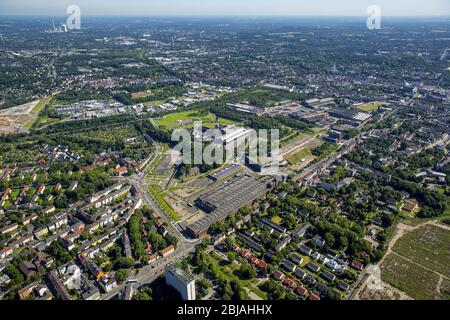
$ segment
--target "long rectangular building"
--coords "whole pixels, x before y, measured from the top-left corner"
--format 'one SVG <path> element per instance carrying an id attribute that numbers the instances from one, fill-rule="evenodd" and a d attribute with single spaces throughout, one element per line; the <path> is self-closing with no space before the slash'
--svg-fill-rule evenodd
<path id="1" fill-rule="evenodd" d="M 234 177 L 221 186 L 210 192 L 198 198 L 196 201 L 197 206 L 210 214 L 197 221 L 187 226 L 187 230 L 192 236 L 199 237 L 205 236 L 210 226 L 217 222 L 224 221 L 230 213 L 235 212 L 244 206 L 250 204 L 255 200 L 262 197 L 266 194 L 270 187 L 267 181 L 260 181 L 248 175 L 241 175 Z"/>

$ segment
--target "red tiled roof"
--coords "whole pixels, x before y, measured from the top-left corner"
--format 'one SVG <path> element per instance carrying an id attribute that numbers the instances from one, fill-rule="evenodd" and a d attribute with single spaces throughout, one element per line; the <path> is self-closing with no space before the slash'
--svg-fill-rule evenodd
<path id="1" fill-rule="evenodd" d="M 291 278 L 287 278 L 283 281 L 283 285 L 284 285 L 290 288 L 293 288 L 297 286 L 296 282 L 292 279 Z"/>
<path id="2" fill-rule="evenodd" d="M 161 252 L 164 256 L 165 255 L 169 253 L 174 250 L 174 246 L 172 245 L 170 245 L 165 248 L 161 250 Z"/>
<path id="3" fill-rule="evenodd" d="M 321 300 L 319 296 L 313 293 L 311 293 L 309 297 L 309 300 L 313 300 L 318 301 L 316 300 Z"/>
<path id="4" fill-rule="evenodd" d="M 272 275 L 275 279 L 280 280 L 283 278 L 284 278 L 284 274 L 280 271 L 278 270 L 274 270 L 276 271 L 273 271 Z"/>
<path id="5" fill-rule="evenodd" d="M 299 294 L 301 296 L 306 296 L 304 297 L 308 296 L 308 290 L 302 286 L 297 286 L 296 290 L 297 294 Z"/>

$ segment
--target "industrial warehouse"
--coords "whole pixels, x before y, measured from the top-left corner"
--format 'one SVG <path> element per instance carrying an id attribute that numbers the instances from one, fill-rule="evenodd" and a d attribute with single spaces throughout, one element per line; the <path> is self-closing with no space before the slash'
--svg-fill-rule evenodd
<path id="1" fill-rule="evenodd" d="M 248 175 L 239 175 L 234 177 L 221 186 L 206 194 L 196 200 L 196 205 L 209 214 L 197 221 L 187 226 L 187 230 L 191 235 L 199 238 L 205 235 L 210 226 L 217 222 L 225 220 L 230 213 L 235 212 L 244 206 L 251 203 L 255 200 L 264 196 L 271 187 L 270 181 L 264 180 L 258 180 Z"/>

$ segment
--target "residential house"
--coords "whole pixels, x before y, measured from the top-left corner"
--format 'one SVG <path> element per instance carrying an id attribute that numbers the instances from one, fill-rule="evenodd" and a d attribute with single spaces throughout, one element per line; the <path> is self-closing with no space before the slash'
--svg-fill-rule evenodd
<path id="1" fill-rule="evenodd" d="M 309 293 L 307 289 L 302 286 L 297 286 L 296 291 L 296 292 L 300 297 L 304 297 L 305 298 L 309 296 Z"/>
<path id="2" fill-rule="evenodd" d="M 360 271 L 363 270 L 364 266 L 361 262 L 357 260 L 353 260 L 351 264 L 351 267 L 355 269 Z"/>
<path id="3" fill-rule="evenodd" d="M 320 271 L 321 267 L 311 262 L 310 262 L 306 264 L 306 268 L 311 271 L 315 273 L 318 273 Z"/>
<path id="4" fill-rule="evenodd" d="M 301 280 L 304 279 L 307 274 L 302 268 L 297 268 L 295 272 L 295 276 Z"/>
<path id="5" fill-rule="evenodd" d="M 309 300 L 316 301 L 321 300 L 319 296 L 313 293 L 312 292 L 309 296 Z"/>
<path id="6" fill-rule="evenodd" d="M 281 242 L 277 244 L 275 248 L 277 252 L 282 250 L 291 242 L 292 238 L 290 236 L 286 236 L 283 240 L 279 241 Z"/>
<path id="7" fill-rule="evenodd" d="M 280 281 L 284 280 L 285 279 L 285 275 L 280 271 L 278 270 L 274 270 L 272 274 L 272 277 L 277 280 Z"/>
<path id="8" fill-rule="evenodd" d="M 310 254 L 314 251 L 312 249 L 305 245 L 300 245 L 299 249 L 301 253 L 307 255 L 312 255 Z"/>
<path id="9" fill-rule="evenodd" d="M 296 264 L 299 265 L 303 263 L 303 258 L 297 254 L 296 253 L 292 253 L 290 256 L 290 260 Z"/>
<path id="10" fill-rule="evenodd" d="M 319 235 L 315 235 L 313 239 L 311 241 L 313 245 L 314 246 L 320 248 L 322 248 L 325 244 L 325 240 L 320 237 Z"/>
<path id="11" fill-rule="evenodd" d="M 332 282 L 336 279 L 336 276 L 330 272 L 325 270 L 322 273 L 322 277 L 327 280 L 327 281 Z"/>
<path id="12" fill-rule="evenodd" d="M 297 267 L 296 265 L 286 260 L 285 259 L 282 264 L 285 269 L 290 272 L 295 272 L 295 271 Z"/>
<path id="13" fill-rule="evenodd" d="M 337 283 L 337 287 L 342 290 L 344 291 L 348 291 L 350 287 L 349 284 L 346 283 L 342 281 L 340 281 Z"/>
<path id="14" fill-rule="evenodd" d="M 420 209 L 418 201 L 415 199 L 408 199 L 401 207 L 400 209 L 405 211 L 412 215 L 416 214 L 419 210 Z"/>
<path id="15" fill-rule="evenodd" d="M 282 284 L 286 287 L 290 289 L 294 289 L 298 286 L 297 285 L 296 281 L 290 278 L 287 278 L 283 280 Z"/>
<path id="16" fill-rule="evenodd" d="M 7 234 L 17 230 L 19 226 L 18 223 L 15 222 L 8 225 L 7 225 L 1 229 L 0 230 L 1 233 L 3 234 Z"/>

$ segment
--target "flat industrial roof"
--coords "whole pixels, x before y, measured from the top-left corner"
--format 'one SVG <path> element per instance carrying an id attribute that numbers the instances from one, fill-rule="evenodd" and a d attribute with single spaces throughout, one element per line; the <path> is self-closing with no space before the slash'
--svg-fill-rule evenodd
<path id="1" fill-rule="evenodd" d="M 237 210 L 249 202 L 259 197 L 267 191 L 267 184 L 247 175 L 243 175 L 238 177 L 235 177 L 220 187 L 199 198 L 201 202 L 206 203 L 215 208 L 212 212 L 201 219 L 189 225 L 187 227 L 195 233 L 199 233 L 207 230 L 213 224 L 226 218 L 229 213 Z"/>

